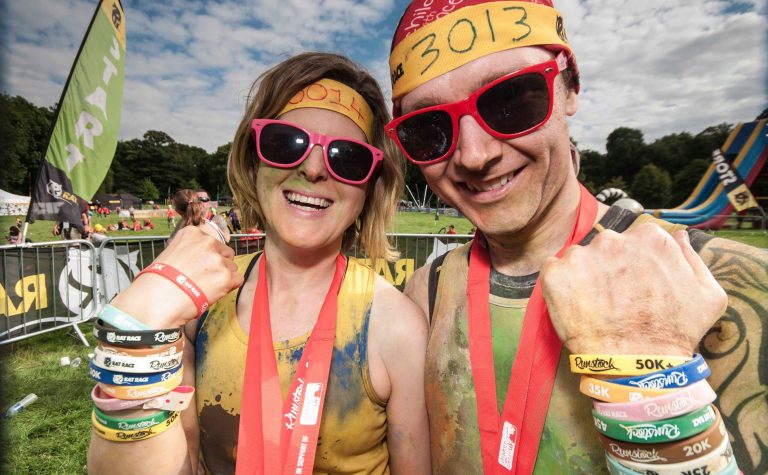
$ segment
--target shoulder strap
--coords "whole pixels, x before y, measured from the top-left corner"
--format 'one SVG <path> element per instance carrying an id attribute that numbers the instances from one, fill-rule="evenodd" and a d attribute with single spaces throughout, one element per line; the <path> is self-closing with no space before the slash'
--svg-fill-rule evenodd
<path id="1" fill-rule="evenodd" d="M 428 301 L 429 309 L 428 320 L 431 326 L 431 324 L 434 308 L 436 301 L 436 296 L 441 268 L 444 261 L 448 253 L 446 252 L 433 260 L 430 266 L 428 277 Z"/>

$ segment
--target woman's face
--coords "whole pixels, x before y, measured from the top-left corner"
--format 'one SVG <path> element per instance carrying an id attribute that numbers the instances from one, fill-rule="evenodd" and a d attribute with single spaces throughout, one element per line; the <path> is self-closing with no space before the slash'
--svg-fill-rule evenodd
<path id="1" fill-rule="evenodd" d="M 275 168 L 260 161 L 256 185 L 259 202 L 264 216 L 266 231 L 272 240 L 278 240 L 289 246 L 305 250 L 328 248 L 340 249 L 344 232 L 359 216 L 366 198 L 367 184 L 359 185 L 344 184 L 331 176 L 326 167 L 321 146 L 314 146 L 309 155 L 299 166 L 287 169 Z M 309 131 L 337 137 L 344 137 L 365 142 L 365 136 L 362 131 L 352 120 L 341 114 L 327 110 L 312 108 L 301 108 L 284 113 L 279 119 L 295 124 Z"/>

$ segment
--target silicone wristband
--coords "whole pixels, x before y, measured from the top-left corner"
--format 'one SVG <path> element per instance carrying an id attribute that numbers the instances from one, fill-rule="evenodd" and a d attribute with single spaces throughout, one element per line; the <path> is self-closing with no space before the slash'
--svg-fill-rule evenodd
<path id="1" fill-rule="evenodd" d="M 163 372 L 174 368 L 182 363 L 183 352 L 169 355 L 152 357 L 137 357 L 108 353 L 97 347 L 94 351 L 93 363 L 100 368 L 127 373 L 150 373 Z"/>
<path id="2" fill-rule="evenodd" d="M 677 389 L 650 389 L 634 388 L 630 386 L 616 384 L 582 375 L 580 382 L 580 391 L 584 394 L 592 398 L 607 402 L 615 402 L 619 403 L 639 401 L 677 392 Z"/>
<path id="3" fill-rule="evenodd" d="M 658 421 L 637 423 L 620 421 L 602 416 L 593 410 L 593 418 L 594 424 L 598 431 L 610 438 L 623 441 L 644 443 L 648 444 L 668 442 L 687 438 L 704 431 L 713 425 L 716 417 L 711 405 L 681 417 Z"/>
<path id="4" fill-rule="evenodd" d="M 136 374 L 125 374 L 111 371 L 101 368 L 90 362 L 89 367 L 89 374 L 92 379 L 101 383 L 120 386 L 136 386 L 154 384 L 165 381 L 172 377 L 182 366 L 182 364 L 168 371 L 160 373 Z"/>
<path id="5" fill-rule="evenodd" d="M 707 381 L 703 380 L 686 387 L 675 391 L 675 392 L 640 401 L 624 403 L 607 403 L 594 401 L 593 406 L 598 413 L 604 416 L 623 421 L 635 421 L 642 422 L 659 420 L 683 415 L 701 408 L 715 400 L 716 394 Z"/>
<path id="6" fill-rule="evenodd" d="M 140 430 L 149 428 L 159 424 L 167 420 L 172 413 L 171 411 L 161 411 L 141 418 L 121 419 L 113 417 L 104 413 L 95 406 L 93 412 L 96 419 L 100 424 L 108 428 L 116 430 Z"/>
<path id="7" fill-rule="evenodd" d="M 607 380 L 613 383 L 649 389 L 679 388 L 684 387 L 701 380 L 709 376 L 711 372 L 706 362 L 700 354 L 696 354 L 693 359 L 681 365 L 652 373 L 647 375 L 621 378 L 611 379 Z"/>
<path id="8" fill-rule="evenodd" d="M 98 318 L 120 330 L 139 331 L 149 330 L 150 327 L 135 319 L 135 318 L 120 310 L 110 304 L 106 304 L 99 313 Z"/>
<path id="9" fill-rule="evenodd" d="M 169 392 L 180 385 L 183 374 L 183 368 L 182 368 L 168 379 L 160 383 L 138 386 L 118 386 L 99 383 L 102 392 L 118 399 L 144 399 L 158 396 Z"/>
<path id="10" fill-rule="evenodd" d="M 168 264 L 159 263 L 155 263 L 142 270 L 136 277 L 136 279 L 146 273 L 153 273 L 164 277 L 174 283 L 180 289 L 187 294 L 194 304 L 198 311 L 197 317 L 202 315 L 208 308 L 209 304 L 208 300 L 204 292 L 187 276 Z"/>
<path id="11" fill-rule="evenodd" d="M 146 348 L 130 348 L 111 346 L 102 342 L 99 346 L 100 349 L 106 353 L 126 356 L 139 357 L 146 357 L 165 356 L 182 352 L 183 351 L 184 345 L 184 340 L 178 340 L 178 341 L 154 347 Z"/>
<path id="12" fill-rule="evenodd" d="M 690 360 L 692 357 L 682 357 L 663 355 L 611 355 L 577 354 L 570 356 L 570 364 L 572 373 L 608 375 L 642 375 L 680 365 Z"/>
<path id="13" fill-rule="evenodd" d="M 111 429 L 103 425 L 97 420 L 94 412 L 92 412 L 92 425 L 95 433 L 99 436 L 107 440 L 118 442 L 129 442 L 145 440 L 156 436 L 168 430 L 175 422 L 179 420 L 179 412 L 174 412 L 162 423 L 146 429 L 127 431 Z"/>
<path id="14" fill-rule="evenodd" d="M 140 330 L 132 331 L 107 328 L 103 320 L 98 319 L 94 322 L 93 333 L 94 337 L 100 342 L 117 345 L 124 347 L 132 347 L 160 345 L 175 342 L 181 339 L 183 333 L 180 328 L 157 330 Z"/>
<path id="15" fill-rule="evenodd" d="M 193 398 L 195 388 L 191 386 L 180 386 L 165 394 L 156 397 L 143 399 L 131 400 L 118 399 L 103 393 L 97 383 L 92 390 L 91 394 L 91 398 L 95 405 L 104 411 L 117 411 L 140 407 L 144 409 L 157 409 L 177 411 L 181 411 L 188 408 Z"/>
<path id="16" fill-rule="evenodd" d="M 694 473 L 716 473 L 725 469 L 734 458 L 733 451 L 728 438 L 725 438 L 717 448 L 709 454 L 692 459 L 681 463 L 660 465 L 647 464 L 625 461 L 616 461 L 626 467 L 644 474 L 650 472 L 659 475 L 682 475 Z"/>
<path id="17" fill-rule="evenodd" d="M 690 438 L 676 442 L 657 444 L 631 443 L 610 439 L 602 435 L 598 434 L 604 449 L 614 458 L 648 464 L 668 464 L 684 462 L 709 454 L 717 448 L 727 436 L 727 431 L 720 415 L 715 406 L 712 406 L 715 411 L 716 417 L 715 423 L 707 430 Z"/>

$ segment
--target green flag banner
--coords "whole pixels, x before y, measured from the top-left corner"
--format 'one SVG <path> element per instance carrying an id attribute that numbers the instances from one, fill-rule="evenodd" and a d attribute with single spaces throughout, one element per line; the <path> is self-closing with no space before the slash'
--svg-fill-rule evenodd
<path id="1" fill-rule="evenodd" d="M 27 220 L 44 219 L 68 222 L 82 229 L 81 214 L 100 186 L 110 166 L 116 148 L 121 117 L 126 44 L 124 11 L 119 0 L 100 0 L 64 88 L 45 155 L 42 161 Z"/>

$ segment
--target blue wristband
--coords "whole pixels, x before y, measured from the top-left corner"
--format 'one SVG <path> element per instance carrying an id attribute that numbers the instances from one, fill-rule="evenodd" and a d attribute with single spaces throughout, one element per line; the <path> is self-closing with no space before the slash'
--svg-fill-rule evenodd
<path id="1" fill-rule="evenodd" d="M 108 370 L 97 366 L 91 361 L 89 367 L 89 374 L 92 379 L 98 382 L 111 385 L 124 386 L 135 386 L 159 383 L 170 379 L 183 365 L 179 365 L 167 371 L 161 373 L 131 374 L 125 374 Z"/>
<path id="2" fill-rule="evenodd" d="M 612 383 L 628 386 L 632 386 L 645 389 L 664 389 L 681 388 L 706 378 L 712 373 L 703 357 L 699 354 L 695 354 L 693 359 L 683 364 L 648 374 L 643 375 L 611 379 L 607 380 Z"/>
<path id="3" fill-rule="evenodd" d="M 134 331 L 149 330 L 150 327 L 140 322 L 133 317 L 111 305 L 112 304 L 106 304 L 100 312 L 98 318 L 111 325 L 119 330 L 127 330 Z"/>

